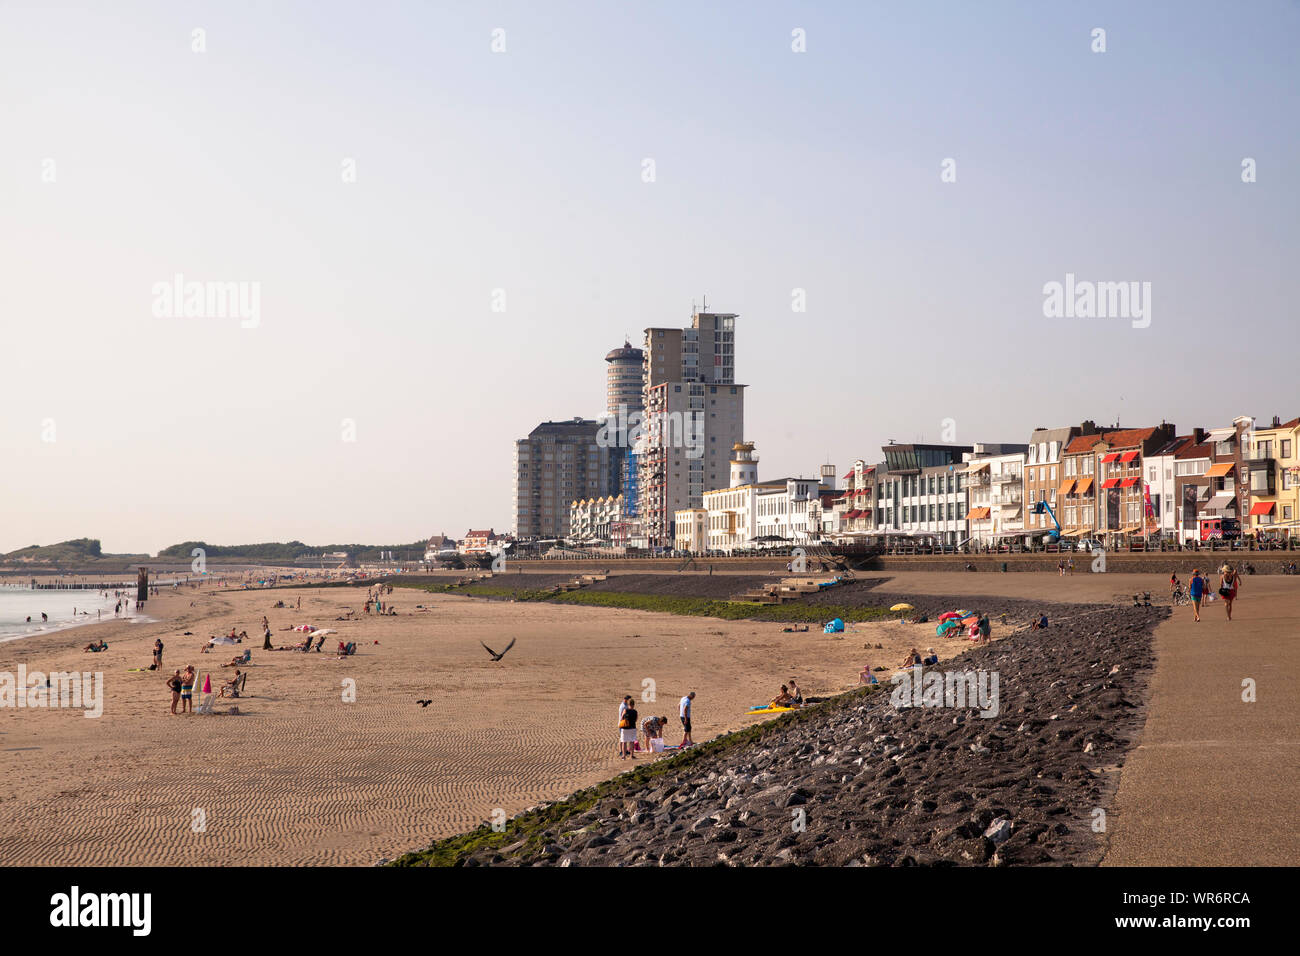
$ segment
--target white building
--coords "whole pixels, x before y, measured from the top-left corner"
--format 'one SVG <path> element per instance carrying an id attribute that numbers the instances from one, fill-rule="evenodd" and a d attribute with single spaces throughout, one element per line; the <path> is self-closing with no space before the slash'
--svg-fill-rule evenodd
<path id="1" fill-rule="evenodd" d="M 1010 451 L 1003 450 L 996 454 L 980 454 L 978 444 L 975 453 L 967 457 L 967 483 L 969 499 L 969 509 L 966 516 L 970 537 L 981 545 L 993 546 L 1026 534 L 1024 520 L 1023 485 L 1028 446 L 1019 446 L 1020 450 Z"/>
<path id="2" fill-rule="evenodd" d="M 591 542 L 609 542 L 612 537 L 613 526 L 625 520 L 624 499 L 621 494 L 574 500 L 570 506 L 568 539 L 576 543 Z"/>
<path id="3" fill-rule="evenodd" d="M 752 442 L 736 442 L 733 447 L 731 463 L 731 487 L 705 491 L 702 496 L 705 543 L 700 548 L 696 532 L 675 535 L 678 549 L 696 551 L 704 549 L 729 551 L 756 546 L 806 542 L 820 537 L 822 520 L 821 497 L 825 490 L 819 478 L 788 478 L 763 482 L 758 480 L 756 456 Z M 674 519 L 690 522 L 693 529 L 700 516 L 696 509 L 686 508 L 675 512 Z"/>

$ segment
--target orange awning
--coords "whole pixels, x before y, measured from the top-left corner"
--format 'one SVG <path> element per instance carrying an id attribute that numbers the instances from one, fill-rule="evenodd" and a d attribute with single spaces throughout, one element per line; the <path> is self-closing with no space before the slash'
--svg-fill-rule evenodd
<path id="1" fill-rule="evenodd" d="M 990 515 L 991 509 L 987 507 L 981 507 L 977 508 L 971 508 L 963 520 L 980 520 L 987 519 Z"/>
<path id="2" fill-rule="evenodd" d="M 1077 486 L 1075 489 L 1075 494 L 1080 495 L 1087 494 L 1090 490 L 1094 479 L 1090 477 L 1086 477 L 1078 480 Z"/>
<path id="3" fill-rule="evenodd" d="M 1058 497 L 1064 497 L 1070 494 L 1072 489 L 1075 484 L 1075 480 L 1067 480 L 1058 488 Z"/>
<path id="4" fill-rule="evenodd" d="M 1207 476 L 1212 478 L 1223 477 L 1232 472 L 1235 467 L 1235 463 L 1217 463 L 1210 466 L 1206 474 Z"/>
<path id="5" fill-rule="evenodd" d="M 1249 513 L 1251 516 L 1271 514 L 1275 506 L 1275 502 L 1254 502 Z"/>

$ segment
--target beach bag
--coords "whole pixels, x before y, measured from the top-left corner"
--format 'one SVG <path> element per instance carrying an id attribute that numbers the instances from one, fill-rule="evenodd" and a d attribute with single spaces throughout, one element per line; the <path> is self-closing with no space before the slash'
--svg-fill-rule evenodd
<path id="1" fill-rule="evenodd" d="M 1231 588 L 1225 585 L 1220 587 L 1217 593 L 1222 597 L 1226 598 L 1231 596 L 1232 592 Z"/>
<path id="2" fill-rule="evenodd" d="M 650 751 L 656 753 L 663 752 L 665 747 L 664 738 L 660 737 L 655 737 L 650 740 Z"/>

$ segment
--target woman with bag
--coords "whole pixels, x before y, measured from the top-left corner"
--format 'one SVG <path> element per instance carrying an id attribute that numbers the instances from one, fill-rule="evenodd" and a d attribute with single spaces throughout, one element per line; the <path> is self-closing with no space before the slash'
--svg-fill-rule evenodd
<path id="1" fill-rule="evenodd" d="M 638 715 L 632 701 L 628 699 L 625 706 L 621 711 L 619 726 L 620 735 L 619 748 L 620 758 L 625 759 L 629 757 L 634 757 L 634 746 L 637 740 L 637 723 Z"/>
<path id="2" fill-rule="evenodd" d="M 1239 574 L 1232 565 L 1226 563 L 1220 575 L 1220 585 L 1218 591 L 1224 602 L 1227 616 L 1227 620 L 1231 621 L 1233 602 L 1236 599 L 1239 587 Z"/>

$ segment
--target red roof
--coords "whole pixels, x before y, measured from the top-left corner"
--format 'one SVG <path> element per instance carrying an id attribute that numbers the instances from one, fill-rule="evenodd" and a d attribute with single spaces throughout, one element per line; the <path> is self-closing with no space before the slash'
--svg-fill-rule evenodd
<path id="1" fill-rule="evenodd" d="M 1091 450 L 1096 444 L 1104 442 L 1112 448 L 1124 448 L 1139 445 L 1154 435 L 1158 429 L 1154 427 L 1103 431 L 1099 434 L 1082 435 L 1072 440 L 1065 450 L 1065 454 L 1076 454 Z"/>

